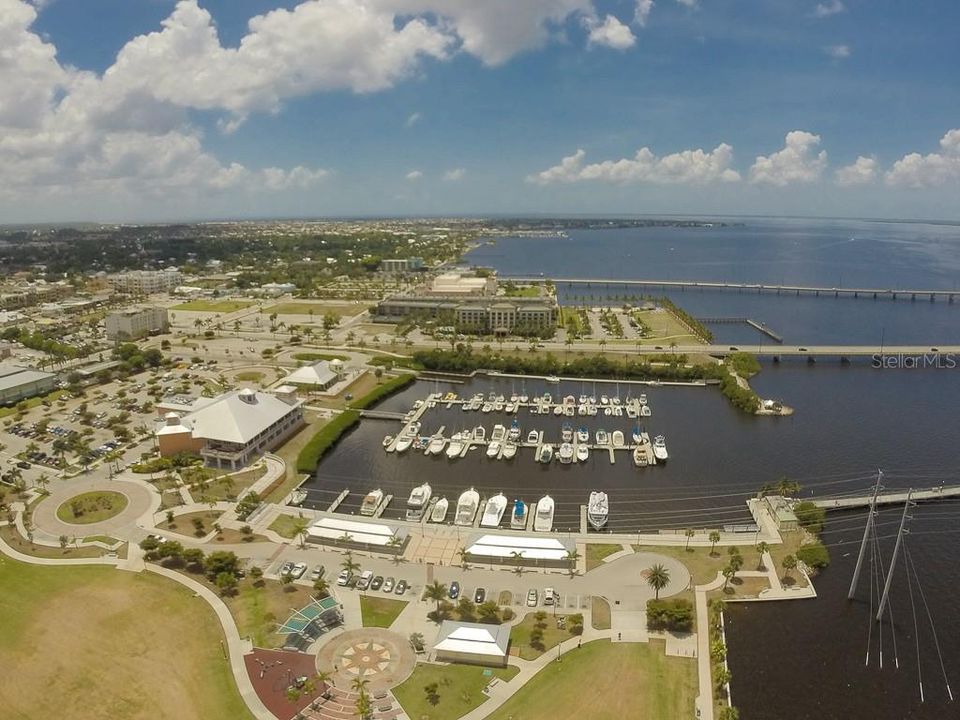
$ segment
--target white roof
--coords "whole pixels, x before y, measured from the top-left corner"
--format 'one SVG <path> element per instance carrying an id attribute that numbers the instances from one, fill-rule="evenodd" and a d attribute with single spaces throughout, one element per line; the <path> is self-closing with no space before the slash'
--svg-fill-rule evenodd
<path id="1" fill-rule="evenodd" d="M 449 620 L 442 623 L 434 650 L 441 651 L 472 654 L 493 657 L 505 657 L 508 649 L 510 630 L 510 626 L 506 624 L 502 625 L 454 622 Z"/>
<path id="2" fill-rule="evenodd" d="M 550 560 L 557 561 L 567 559 L 568 547 L 560 539 L 507 535 L 486 535 L 479 538 L 467 547 L 467 551 L 470 555 L 504 558 L 513 557 L 514 552 L 527 559 Z"/>
<path id="3" fill-rule="evenodd" d="M 330 370 L 328 361 L 322 360 L 313 364 L 304 366 L 299 368 L 287 376 L 284 380 L 285 383 L 289 383 L 303 385 L 326 385 L 337 378 L 337 374 Z"/>
<path id="4" fill-rule="evenodd" d="M 364 543 L 370 545 L 386 546 L 397 533 L 395 529 L 383 524 L 359 522 L 332 518 L 322 518 L 310 526 L 307 531 L 307 536 L 330 540 L 338 540 L 346 534 L 351 536 L 352 542 Z"/>
<path id="5" fill-rule="evenodd" d="M 245 444 L 293 411 L 298 406 L 289 404 L 268 393 L 256 393 L 248 389 L 226 393 L 209 402 L 197 403 L 198 407 L 183 418 L 182 423 L 192 429 L 194 438 L 241 444 Z M 250 397 L 250 402 L 243 400 Z"/>

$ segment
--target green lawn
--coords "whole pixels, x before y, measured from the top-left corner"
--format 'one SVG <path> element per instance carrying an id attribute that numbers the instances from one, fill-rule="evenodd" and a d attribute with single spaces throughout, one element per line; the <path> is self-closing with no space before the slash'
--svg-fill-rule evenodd
<path id="1" fill-rule="evenodd" d="M 250 637 L 255 647 L 272 648 L 280 647 L 287 638 L 276 633 L 277 628 L 292 614 L 292 609 L 305 607 L 310 601 L 312 589 L 291 583 L 285 586 L 276 581 L 266 580 L 256 581 L 248 578 L 242 581 L 238 586 L 236 595 L 224 599 L 230 610 L 237 625 L 241 637 Z"/>
<path id="2" fill-rule="evenodd" d="M 597 640 L 565 653 L 561 662 L 551 662 L 524 686 L 518 689 L 508 701 L 490 716 L 488 720 L 579 720 L 586 717 L 592 720 L 674 720 L 693 717 L 697 686 L 696 661 L 688 658 L 665 657 L 661 642 L 612 644 L 607 640 Z"/>
<path id="3" fill-rule="evenodd" d="M 548 612 L 544 620 L 543 637 L 538 646 L 532 646 L 529 642 L 536 623 L 534 613 L 528 613 L 521 622 L 514 625 L 511 631 L 511 654 L 517 654 L 523 659 L 530 660 L 535 659 L 561 642 L 576 637 L 568 630 L 573 626 L 568 619 L 566 628 L 562 629 L 558 628 L 555 616 Z"/>
<path id="4" fill-rule="evenodd" d="M 408 717 L 418 720 L 455 720 L 480 705 L 487 699 L 482 690 L 495 678 L 508 680 L 518 673 L 517 667 L 495 668 L 486 668 L 468 665 L 428 665 L 419 663 L 409 678 L 402 684 L 393 689 L 393 693 L 403 708 Z M 433 683 L 437 684 L 435 703 L 430 701 L 424 689 Z"/>
<path id="5" fill-rule="evenodd" d="M 45 402 L 49 404 L 57 400 L 64 394 L 65 390 L 56 390 L 45 396 L 39 396 L 21 401 L 25 409 L 33 408 L 42 404 Z M 19 412 L 18 408 L 19 404 L 9 407 L 0 407 L 0 418 L 15 414 Z"/>
<path id="6" fill-rule="evenodd" d="M 624 550 L 620 544 L 587 543 L 586 548 L 586 568 L 588 572 L 603 565 L 603 559 L 615 553 Z"/>
<path id="7" fill-rule="evenodd" d="M 56 513 L 58 519 L 66 523 L 81 524 L 88 524 L 100 522 L 114 517 L 123 511 L 128 503 L 127 497 L 121 493 L 110 491 L 96 491 L 81 494 L 67 500 L 58 507 Z"/>
<path id="8" fill-rule="evenodd" d="M 253 302 L 234 300 L 193 300 L 171 307 L 170 310 L 175 311 L 189 311 L 219 313 L 231 313 L 252 306 Z"/>
<path id="9" fill-rule="evenodd" d="M 342 355 L 328 353 L 310 352 L 302 352 L 298 353 L 294 353 L 292 357 L 296 360 L 308 362 L 315 362 L 323 360 L 329 361 L 336 360 L 347 361 L 349 357 Z"/>
<path id="10" fill-rule="evenodd" d="M 367 305 L 361 304 L 352 305 L 348 304 L 324 305 L 309 303 L 288 302 L 274 305 L 263 310 L 264 314 L 290 315 L 309 315 L 312 311 L 314 320 L 320 321 L 326 314 L 331 313 L 339 317 L 356 315 L 367 309 Z"/>
<path id="11" fill-rule="evenodd" d="M 271 524 L 268 529 L 275 531 L 281 536 L 288 539 L 293 539 L 295 535 L 295 523 L 300 519 L 296 517 L 284 514 L 280 514 Z"/>
<path id="12" fill-rule="evenodd" d="M 244 372 L 239 372 L 234 376 L 237 381 L 242 382 L 248 382 L 261 383 L 265 376 L 264 373 L 256 371 L 242 371 Z"/>
<path id="13" fill-rule="evenodd" d="M 404 601 L 372 596 L 362 595 L 360 599 L 362 622 L 365 627 L 374 627 L 389 628 L 403 610 L 408 603 Z"/>
<path id="14" fill-rule="evenodd" d="M 21 719 L 60 717 L 75 720 L 175 720 L 197 720 L 224 717 L 246 720 L 252 718 L 240 697 L 222 653 L 222 632 L 211 608 L 188 589 L 150 572 L 134 574 L 101 567 L 39 567 L 0 559 L 0 588 L 16 588 L 16 592 L 0 592 L 0 663 L 7 668 L 22 668 L 14 682 L 0 682 L 0 703 L 4 717 Z"/>

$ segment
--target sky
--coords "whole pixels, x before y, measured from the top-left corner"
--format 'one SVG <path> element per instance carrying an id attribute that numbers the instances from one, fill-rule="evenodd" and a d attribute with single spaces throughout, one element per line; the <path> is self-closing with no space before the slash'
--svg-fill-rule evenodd
<path id="1" fill-rule="evenodd" d="M 960 4 L 953 0 L 380 0 L 0 0 L 0 223 L 92 221 L 121 222 L 273 217 L 528 214 L 744 214 L 906 218 L 960 220 Z"/>

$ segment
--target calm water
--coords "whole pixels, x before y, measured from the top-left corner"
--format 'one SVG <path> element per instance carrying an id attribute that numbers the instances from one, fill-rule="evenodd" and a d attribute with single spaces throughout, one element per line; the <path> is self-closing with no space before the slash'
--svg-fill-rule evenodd
<path id="1" fill-rule="evenodd" d="M 396 422 L 366 421 L 324 459 L 310 487 L 310 503 L 327 504 L 346 486 L 353 490 L 342 510 L 355 513 L 363 493 L 377 486 L 398 496 L 392 515 L 397 516 L 410 489 L 425 480 L 451 500 L 472 484 L 485 496 L 499 492 L 533 502 L 548 491 L 557 501 L 556 528 L 576 527 L 578 507 L 593 488 L 605 488 L 611 499 L 610 529 L 671 528 L 745 520 L 744 499 L 763 483 L 785 475 L 799 479 L 808 493 L 853 492 L 870 487 L 876 467 L 884 468 L 887 486 L 929 486 L 960 481 L 957 410 L 960 395 L 960 370 L 873 370 L 865 364 L 787 362 L 768 366 L 751 383 L 763 397 L 780 397 L 798 411 L 790 418 L 754 418 L 741 415 L 711 388 L 644 388 L 654 412 L 644 429 L 666 435 L 671 458 L 666 466 L 637 470 L 624 452 L 612 467 L 607 457 L 593 454 L 587 466 L 539 466 L 525 450 L 511 462 L 488 461 L 479 450 L 456 462 L 420 454 L 388 455 L 379 447 L 383 435 L 395 432 Z M 749 220 L 736 227 L 704 229 L 654 229 L 573 232 L 569 239 L 507 238 L 473 251 L 467 261 L 496 267 L 501 273 L 801 283 L 814 285 L 955 288 L 960 277 L 960 228 L 936 225 Z M 869 614 L 869 586 L 865 572 L 860 602 L 848 603 L 845 596 L 853 563 L 863 519 L 859 515 L 833 518 L 826 539 L 832 546 L 833 566 L 817 579 L 818 600 L 733 607 L 729 621 L 734 700 L 745 718 L 943 718 L 960 716 L 959 706 L 947 703 L 932 635 L 917 596 L 920 661 L 928 702 L 919 702 L 914 626 L 903 565 L 892 594 L 900 670 L 892 670 L 892 630 L 874 631 L 873 644 L 884 634 L 885 669 L 864 666 Z M 749 316 L 764 321 L 794 343 L 937 343 L 960 342 L 960 304 L 764 296 L 701 292 L 673 293 L 674 300 L 697 316 Z M 948 676 L 960 690 L 960 630 L 950 593 L 960 586 L 960 563 L 956 558 L 960 502 L 917 509 L 909 543 L 938 632 Z M 385 402 L 384 408 L 403 410 L 434 389 L 464 393 L 521 390 L 517 381 L 480 379 L 464 385 L 420 383 Z M 489 431 L 503 416 L 438 409 L 425 416 L 425 433 L 445 424 L 447 434 L 482 422 Z M 534 427 L 558 438 L 561 419 L 522 412 L 517 417 L 524 432 Z M 599 302 L 600 293 L 621 297 L 634 291 L 560 287 L 571 302 Z M 572 425 L 630 431 L 632 420 L 573 417 Z M 581 394 L 581 383 L 544 386 L 528 381 L 527 393 Z M 743 327 L 718 325 L 715 334 L 731 343 L 758 339 Z M 895 533 L 897 510 L 883 512 L 881 534 Z M 622 383 L 619 395 L 640 392 Z M 886 538 L 882 551 L 888 560 L 892 540 Z M 595 391 L 616 394 L 615 384 Z"/>

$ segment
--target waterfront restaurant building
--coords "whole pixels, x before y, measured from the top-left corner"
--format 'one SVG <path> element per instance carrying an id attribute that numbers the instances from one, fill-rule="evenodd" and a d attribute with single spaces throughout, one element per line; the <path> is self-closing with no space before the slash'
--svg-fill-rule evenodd
<path id="1" fill-rule="evenodd" d="M 232 391 L 215 398 L 201 398 L 190 404 L 183 415 L 172 411 L 166 414 L 155 432 L 161 457 L 170 457 L 183 452 L 198 453 L 210 466 L 232 470 L 243 468 L 284 442 L 304 425 L 302 406 L 294 391 L 267 393 L 244 389 L 239 391 Z"/>

